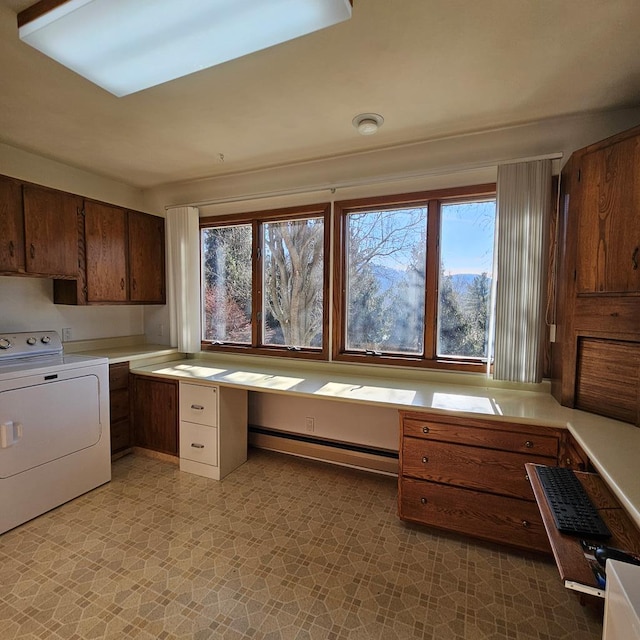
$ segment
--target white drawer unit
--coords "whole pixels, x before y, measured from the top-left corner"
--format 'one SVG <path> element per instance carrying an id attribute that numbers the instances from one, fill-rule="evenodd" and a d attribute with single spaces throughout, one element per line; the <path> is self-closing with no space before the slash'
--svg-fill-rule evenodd
<path id="1" fill-rule="evenodd" d="M 179 392 L 180 418 L 179 449 L 181 470 L 214 479 L 219 481 L 247 460 L 247 391 L 204 383 L 181 382 Z"/>

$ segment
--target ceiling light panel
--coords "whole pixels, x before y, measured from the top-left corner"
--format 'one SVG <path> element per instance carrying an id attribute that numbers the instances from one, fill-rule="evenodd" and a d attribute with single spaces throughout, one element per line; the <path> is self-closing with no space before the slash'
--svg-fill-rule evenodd
<path id="1" fill-rule="evenodd" d="M 194 0 L 70 0 L 19 27 L 19 36 L 25 42 L 115 95 L 124 96 L 175 79 L 336 24 L 351 17 L 351 0 Z"/>

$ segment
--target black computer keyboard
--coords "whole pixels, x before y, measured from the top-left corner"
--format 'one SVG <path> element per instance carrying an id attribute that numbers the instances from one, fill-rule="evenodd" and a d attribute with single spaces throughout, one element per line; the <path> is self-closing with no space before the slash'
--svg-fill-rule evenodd
<path id="1" fill-rule="evenodd" d="M 564 534 L 580 536 L 592 539 L 607 539 L 611 537 L 611 533 L 591 502 L 582 485 L 571 469 L 558 467 L 536 466 L 535 468 L 556 524 L 557 529 Z"/>

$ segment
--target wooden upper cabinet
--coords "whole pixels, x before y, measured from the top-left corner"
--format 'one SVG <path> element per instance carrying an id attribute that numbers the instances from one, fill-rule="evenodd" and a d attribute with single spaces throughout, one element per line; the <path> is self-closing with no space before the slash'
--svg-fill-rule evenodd
<path id="1" fill-rule="evenodd" d="M 128 298 L 127 255 L 127 212 L 123 209 L 86 200 L 84 204 L 85 218 L 86 277 L 86 294 L 87 302 L 126 302 Z"/>
<path id="2" fill-rule="evenodd" d="M 0 227 L 3 231 L 0 235 L 0 273 L 13 273 L 24 272 L 25 265 L 24 242 L 24 231 L 22 207 L 22 194 L 21 183 L 13 179 L 0 176 Z"/>
<path id="3" fill-rule="evenodd" d="M 578 163 L 580 179 L 580 214 L 578 232 L 576 275 L 578 295 L 593 293 L 640 293 L 640 134 L 585 153 Z"/>
<path id="4" fill-rule="evenodd" d="M 78 258 L 78 215 L 83 201 L 77 196 L 63 192 L 32 185 L 23 185 L 23 194 L 25 245 L 25 258 L 26 272 L 30 274 L 68 278 L 77 278 L 79 273 Z"/>
<path id="5" fill-rule="evenodd" d="M 130 211 L 129 216 L 129 281 L 131 302 L 164 304 L 166 300 L 165 291 L 165 219 L 156 216 Z"/>

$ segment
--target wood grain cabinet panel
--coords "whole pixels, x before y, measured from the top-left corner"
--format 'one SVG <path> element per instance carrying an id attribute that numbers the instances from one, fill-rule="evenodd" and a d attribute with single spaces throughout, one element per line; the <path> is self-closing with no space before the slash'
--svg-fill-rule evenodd
<path id="1" fill-rule="evenodd" d="M 132 375 L 131 391 L 132 395 L 132 413 L 135 445 L 141 447 L 176 456 L 178 455 L 178 387 L 177 382 L 136 375 Z"/>
<path id="2" fill-rule="evenodd" d="M 85 223 L 86 269 L 87 302 L 126 302 L 128 298 L 127 255 L 127 214 L 126 210 L 90 201 L 84 201 Z"/>
<path id="3" fill-rule="evenodd" d="M 0 273 L 15 273 L 24 272 L 25 268 L 24 237 L 24 231 L 22 197 L 22 190 L 21 183 L 16 180 L 0 176 L 0 227 L 3 231 L 0 235 Z"/>
<path id="4" fill-rule="evenodd" d="M 399 515 L 401 519 L 449 530 L 516 547 L 548 552 L 550 548 L 525 468 L 526 463 L 535 461 L 540 464 L 557 465 L 562 442 L 566 450 L 565 431 L 556 428 L 504 422 L 482 418 L 470 418 L 418 412 L 400 411 Z"/>
<path id="5" fill-rule="evenodd" d="M 79 272 L 78 253 L 79 249 L 78 224 L 82 201 L 78 196 L 33 185 L 23 185 L 24 228 L 25 232 L 25 260 L 26 272 L 34 275 L 53 276 L 63 278 L 77 278 Z"/>
<path id="6" fill-rule="evenodd" d="M 577 272 L 577 293 L 640 293 L 640 136 L 635 136 L 585 154 L 581 159 L 580 180 L 582 184 L 578 233 Z"/>
<path id="7" fill-rule="evenodd" d="M 130 298 L 132 302 L 164 304 L 166 300 L 165 291 L 165 226 L 164 219 L 158 217 L 135 212 L 129 212 L 129 272 Z"/>

